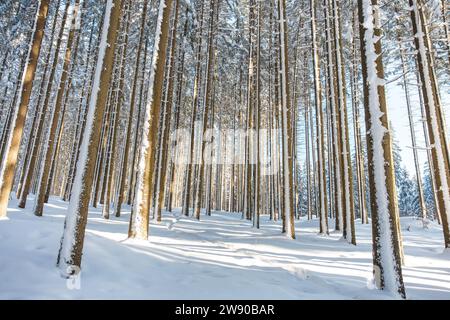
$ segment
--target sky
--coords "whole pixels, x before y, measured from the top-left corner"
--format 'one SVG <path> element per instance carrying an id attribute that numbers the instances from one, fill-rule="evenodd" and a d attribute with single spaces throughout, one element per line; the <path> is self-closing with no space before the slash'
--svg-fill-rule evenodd
<path id="1" fill-rule="evenodd" d="M 394 132 L 394 137 L 401 150 L 402 164 L 408 171 L 411 177 L 415 177 L 415 168 L 411 137 L 404 88 L 400 85 L 403 81 L 397 72 L 389 75 L 387 79 L 386 89 L 388 117 Z M 413 84 L 417 82 L 411 73 L 409 77 L 408 87 L 411 101 L 414 125 L 416 134 L 416 141 L 418 148 L 418 155 L 422 177 L 424 166 L 427 161 L 427 153 L 425 147 L 425 143 L 419 100 L 418 87 Z M 440 86 L 441 99 L 443 112 L 446 119 L 446 126 L 448 141 L 450 143 L 450 81 L 445 82 L 444 79 L 440 79 Z M 297 137 L 298 149 L 298 160 L 301 166 L 304 166 L 306 157 L 305 148 L 305 122 L 303 116 L 298 121 L 299 128 Z M 353 123 L 351 109 L 351 99 L 348 99 L 348 120 L 351 152 L 354 153 L 354 144 Z M 364 113 L 363 106 L 360 104 L 360 119 L 362 128 L 364 129 Z M 390 83 L 390 79 L 398 79 Z"/>
<path id="2" fill-rule="evenodd" d="M 408 115 L 407 111 L 406 100 L 403 87 L 398 84 L 403 80 L 399 80 L 386 86 L 387 93 L 388 115 L 395 133 L 395 138 L 402 150 L 401 153 L 403 164 L 407 169 L 411 175 L 415 175 L 414 159 L 410 132 Z M 417 144 L 419 148 L 425 148 L 425 143 L 422 126 L 418 92 L 411 80 L 409 88 L 413 113 Z M 450 87 L 447 85 L 440 88 L 443 110 L 446 120 L 447 137 L 449 137 L 450 129 Z M 426 149 L 419 149 L 418 153 L 420 165 L 422 172 L 424 165 L 427 160 Z"/>

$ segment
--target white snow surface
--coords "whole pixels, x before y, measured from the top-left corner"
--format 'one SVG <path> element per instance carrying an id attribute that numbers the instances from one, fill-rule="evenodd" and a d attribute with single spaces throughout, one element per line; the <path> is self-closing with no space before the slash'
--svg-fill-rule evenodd
<path id="1" fill-rule="evenodd" d="M 356 221 L 357 247 L 341 241 L 339 233 L 333 233 L 328 237 L 318 236 L 319 220 L 296 220 L 297 239 L 293 240 L 282 235 L 280 223 L 268 221 L 268 216 L 261 216 L 261 230 L 253 229 L 250 221 L 241 220 L 241 213 L 213 212 L 212 217 L 202 216 L 202 221 L 180 216 L 180 209 L 175 209 L 173 214 L 164 212 L 162 224 L 151 223 L 149 241 L 127 240 L 129 208 L 125 207 L 122 217 L 104 221 L 100 209 L 91 208 L 86 233 L 80 290 L 69 290 L 55 265 L 67 204 L 52 196 L 41 218 L 33 216 L 30 209 L 17 209 L 17 200 L 10 201 L 7 219 L 0 220 L 0 299 L 262 299 L 266 300 L 287 299 L 392 299 L 388 292 L 372 289 L 371 227 Z M 432 222 L 428 230 L 421 228 L 421 221 L 410 217 L 402 219 L 406 265 L 403 272 L 408 299 L 450 299 L 450 251 L 444 251 L 442 229 Z"/>

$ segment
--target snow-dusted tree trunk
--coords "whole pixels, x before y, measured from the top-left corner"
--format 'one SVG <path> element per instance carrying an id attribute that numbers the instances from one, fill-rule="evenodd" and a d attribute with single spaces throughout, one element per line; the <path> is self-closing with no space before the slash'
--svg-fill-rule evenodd
<path id="1" fill-rule="evenodd" d="M 170 16 L 172 1 L 160 0 L 153 52 L 153 57 L 149 80 L 150 84 L 148 92 L 148 100 L 145 108 L 144 123 L 142 130 L 142 143 L 139 151 L 138 170 L 135 189 L 135 196 L 133 209 L 134 211 L 131 217 L 129 233 L 129 238 L 148 239 L 148 233 L 149 213 L 151 196 L 149 191 L 153 183 L 153 179 L 152 175 L 155 170 L 156 148 L 158 125 L 163 83 L 165 64 L 165 59 L 168 39 Z"/>
<path id="2" fill-rule="evenodd" d="M 72 17 L 65 55 L 64 56 L 63 72 L 59 81 L 59 87 L 57 91 L 57 95 L 55 105 L 52 113 L 49 132 L 47 141 L 44 147 L 44 163 L 43 163 L 39 179 L 39 183 L 36 194 L 36 198 L 34 208 L 34 214 L 37 216 L 42 216 L 43 207 L 49 178 L 54 147 L 55 146 L 54 141 L 56 137 L 56 132 L 58 124 L 59 113 L 61 112 L 61 103 L 65 84 L 67 77 L 69 65 L 71 60 L 72 48 L 72 44 L 75 33 L 75 31 L 79 24 L 79 0 L 76 0 L 73 8 Z"/>
<path id="3" fill-rule="evenodd" d="M 417 54 L 417 58 L 423 99 L 426 112 L 426 117 L 430 142 L 436 188 L 439 211 L 440 212 L 444 236 L 445 247 L 450 249 L 450 230 L 449 226 L 450 220 L 450 157 L 447 132 L 439 94 L 439 88 L 433 63 L 432 48 L 428 28 L 427 21 L 423 12 L 423 3 L 419 0 L 409 0 L 409 4 L 411 8 L 411 17 L 414 35 L 414 40 Z"/>
<path id="4" fill-rule="evenodd" d="M 186 40 L 188 29 L 188 8 L 186 8 L 184 28 L 182 39 L 182 46 L 180 46 L 178 56 L 179 56 L 178 61 L 179 65 L 177 67 L 177 86 L 176 99 L 174 109 L 174 113 L 175 117 L 173 125 L 174 130 L 177 130 L 179 127 L 182 99 L 182 94 L 184 86 L 184 82 L 183 77 L 185 65 L 185 54 L 184 45 L 186 44 Z M 174 199 L 176 181 L 175 168 L 175 159 L 171 159 L 170 164 L 170 172 L 168 180 L 170 184 L 168 193 L 167 206 L 166 210 L 171 212 Z M 175 152 L 175 145 L 176 141 L 172 141 L 172 157 L 176 157 Z"/>
<path id="5" fill-rule="evenodd" d="M 305 165 L 307 184 L 306 183 L 307 201 L 307 214 L 308 220 L 312 220 L 312 203 L 311 198 L 312 200 L 311 192 L 312 194 L 311 171 L 311 166 L 310 143 L 310 122 L 309 120 L 310 104 L 306 102 L 304 114 L 305 118 L 305 137 L 306 141 L 305 145 L 306 149 L 306 161 Z"/>
<path id="6" fill-rule="evenodd" d="M 350 151 L 346 96 L 345 79 L 342 42 L 340 20 L 340 9 L 338 0 L 332 0 L 334 16 L 334 27 L 336 74 L 337 90 L 338 112 L 337 116 L 339 128 L 338 130 L 340 143 L 340 167 L 342 174 L 341 181 L 343 208 L 343 236 L 349 243 L 356 244 L 354 224 L 353 176 L 351 168 Z"/>
<path id="7" fill-rule="evenodd" d="M 157 188 L 155 208 L 155 214 L 157 221 L 161 221 L 161 210 L 163 203 L 167 169 L 167 165 L 169 150 L 169 144 L 170 122 L 172 114 L 174 85 L 175 81 L 175 55 L 177 48 L 177 40 L 176 42 L 179 8 L 179 0 L 174 0 L 174 9 L 171 36 L 170 54 L 168 64 L 168 69 L 166 73 L 168 77 L 168 83 L 164 101 L 163 103 L 164 107 L 164 114 L 163 127 L 161 141 L 161 154 L 160 165 L 157 183 Z"/>
<path id="8" fill-rule="evenodd" d="M 293 165 L 294 167 L 292 144 L 292 112 L 290 104 L 289 92 L 288 57 L 288 53 L 287 22 L 285 6 L 285 0 L 279 0 L 280 29 L 281 55 L 281 75 L 282 79 L 281 83 L 282 117 L 283 124 L 282 128 L 283 132 L 282 145 L 283 152 L 282 156 L 283 162 L 284 186 L 284 193 L 283 206 L 286 225 L 286 232 L 288 237 L 295 239 L 294 212 L 293 181 Z"/>
<path id="9" fill-rule="evenodd" d="M 254 135 L 252 135 L 252 130 L 254 123 L 255 86 L 256 68 L 255 27 L 256 26 L 255 19 L 255 1 L 251 0 L 248 3 L 249 8 L 248 19 L 249 30 L 248 39 L 249 44 L 247 82 L 247 97 L 246 120 L 245 152 L 244 181 L 244 199 L 243 216 L 248 220 L 252 220 L 254 202 L 252 196 L 252 179 L 254 167 L 252 164 L 252 160 L 254 156 L 253 150 L 254 142 Z"/>
<path id="10" fill-rule="evenodd" d="M 352 99 L 353 126 L 354 132 L 355 155 L 356 173 L 358 193 L 359 212 L 362 224 L 368 224 L 368 219 L 366 201 L 366 188 L 365 183 L 366 179 L 364 163 L 364 157 L 362 153 L 361 128 L 360 119 L 360 93 L 358 83 L 358 68 L 359 60 L 357 56 L 357 41 L 356 34 L 359 25 L 357 9 L 356 6 L 353 15 L 353 30 L 351 46 L 352 46 L 352 62 L 350 65 L 350 72 Z"/>
<path id="11" fill-rule="evenodd" d="M 320 61 L 317 40 L 316 15 L 316 4 L 315 0 L 310 0 L 311 33 L 313 63 L 314 85 L 315 108 L 316 112 L 317 149 L 318 169 L 319 208 L 320 228 L 320 234 L 328 234 L 328 206 L 327 193 L 326 178 L 325 155 L 324 149 L 325 145 L 324 133 L 325 129 L 323 120 L 322 99 L 322 93 L 320 75 Z"/>
<path id="12" fill-rule="evenodd" d="M 330 0 L 324 0 L 324 10 L 326 34 L 327 68 L 328 72 L 327 76 L 328 84 L 329 105 L 331 126 L 331 131 L 333 142 L 333 159 L 332 159 L 334 171 L 334 180 L 335 214 L 336 218 L 335 229 L 339 231 L 343 230 L 343 214 L 344 216 L 343 198 L 342 194 L 343 192 L 341 184 L 342 179 L 341 160 L 339 156 L 341 148 L 339 136 L 338 116 L 337 115 L 338 111 L 337 102 L 337 92 L 338 88 L 335 74 L 336 72 L 333 66 L 335 62 L 333 55 L 334 50 L 333 45 L 333 35 L 332 31 L 333 21 L 330 12 L 332 8 L 331 7 Z"/>
<path id="13" fill-rule="evenodd" d="M 24 164 L 26 168 L 23 186 L 20 196 L 19 207 L 24 209 L 25 207 L 30 188 L 34 172 L 35 172 L 36 166 L 41 148 L 41 143 L 44 138 L 44 125 L 46 121 L 46 116 L 49 109 L 51 110 L 50 105 L 50 99 L 56 74 L 58 63 L 59 54 L 62 43 L 67 18 L 72 15 L 73 7 L 68 4 L 64 9 L 63 17 L 62 18 L 59 32 L 56 39 L 56 46 L 52 62 L 47 62 L 46 67 L 50 67 L 50 74 L 47 83 L 41 88 L 45 89 L 40 93 L 45 97 L 41 109 L 36 131 L 31 150 L 31 157 L 28 164 Z M 45 73 L 43 81 L 45 82 Z M 38 102 L 37 108 L 39 108 L 39 104 Z M 51 45 L 49 50 L 51 51 Z"/>
<path id="14" fill-rule="evenodd" d="M 121 53 L 118 59 L 119 64 L 117 68 L 118 86 L 114 91 L 115 99 L 115 105 L 114 120 L 112 123 L 112 140 L 110 148 L 110 160 L 108 165 L 106 191 L 104 204 L 102 210 L 102 214 L 104 218 L 109 218 L 109 214 L 111 202 L 111 198 L 114 186 L 117 156 L 119 156 L 119 150 L 117 150 L 118 138 L 120 127 L 119 129 L 120 116 L 124 100 L 124 93 L 126 74 L 126 61 L 129 38 L 128 34 L 131 21 L 129 10 L 130 10 L 130 0 L 124 0 L 126 3 L 122 19 L 122 26 L 124 35 L 121 41 Z"/>
<path id="15" fill-rule="evenodd" d="M 39 93 L 35 105 L 33 117 L 26 144 L 26 150 L 24 154 L 24 158 L 22 161 L 22 166 L 18 167 L 19 175 L 16 193 L 16 197 L 20 199 L 25 181 L 28 175 L 28 170 L 33 149 L 35 144 L 36 138 L 37 125 L 42 117 L 43 112 L 41 112 L 42 106 L 42 97 L 44 97 L 48 88 L 47 74 L 48 70 L 51 66 L 50 60 L 52 55 L 56 30 L 57 29 L 59 12 L 61 6 L 62 0 L 58 0 L 55 9 L 55 14 L 53 14 L 53 18 L 48 27 L 51 31 L 50 32 L 49 41 L 46 50 L 43 50 L 40 54 L 40 60 L 46 62 L 41 73 L 41 80 L 39 86 Z M 64 6 L 66 10 L 68 1 L 65 1 Z M 24 203 L 23 205 L 19 203 L 19 207 L 24 207 Z M 63 29 L 62 25 L 60 29 Z"/>
<path id="16" fill-rule="evenodd" d="M 204 2 L 200 2 L 200 15 L 198 23 L 199 25 L 196 36 L 196 63 L 194 80 L 193 87 L 192 110 L 190 128 L 189 155 L 185 173 L 185 181 L 183 191 L 183 195 L 182 212 L 185 216 L 189 215 L 190 200 L 191 192 L 191 181 L 194 173 L 193 169 L 195 145 L 194 141 L 195 135 L 195 131 L 197 117 L 197 113 L 199 94 L 201 79 L 201 66 L 202 44 L 202 34 L 204 14 Z"/>
<path id="17" fill-rule="evenodd" d="M 7 109 L 7 114 L 5 119 L 2 133 L 0 137 L 0 164 L 3 164 L 4 159 L 7 145 L 7 140 L 12 129 L 13 129 L 11 125 L 13 120 L 13 116 L 15 111 L 15 107 L 19 98 L 19 96 L 23 75 L 25 72 L 25 66 L 27 62 L 26 57 L 22 57 L 19 64 L 19 70 L 21 71 L 14 83 L 14 92 L 13 97 Z"/>
<path id="18" fill-rule="evenodd" d="M 260 210 L 262 210 L 261 203 L 261 193 L 263 189 L 261 187 L 261 178 L 260 174 L 261 166 L 260 164 L 261 160 L 260 131 L 261 121 L 261 52 L 261 30 L 262 16 L 261 1 L 257 1 L 257 16 L 256 20 L 257 24 L 256 35 L 256 67 L 255 90 L 255 128 L 255 146 L 254 148 L 256 153 L 255 160 L 256 160 L 255 169 L 254 196 L 254 213 L 253 226 L 259 229 L 260 227 Z"/>
<path id="19" fill-rule="evenodd" d="M 232 154 L 233 163 L 231 165 L 230 188 L 230 197 L 229 208 L 228 206 L 230 212 L 236 212 L 235 192 L 236 188 L 236 165 L 234 161 L 236 154 L 236 125 L 237 111 L 239 107 L 238 100 L 239 102 L 239 94 L 237 88 L 240 84 L 240 76 L 237 83 L 234 86 L 233 93 L 234 91 L 234 100 L 233 121 Z M 239 75 L 241 76 L 241 71 Z"/>
<path id="20" fill-rule="evenodd" d="M 44 202 L 47 203 L 53 186 L 56 179 L 54 179 L 57 169 L 61 169 L 59 166 L 57 167 L 59 152 L 64 149 L 67 145 L 61 145 L 66 122 L 65 121 L 66 114 L 68 114 L 70 93 L 73 89 L 73 81 L 76 76 L 74 70 L 75 70 L 76 62 L 82 59 L 78 59 L 76 54 L 80 43 L 81 31 L 78 27 L 82 25 L 82 20 L 88 11 L 86 10 L 88 1 L 83 1 L 83 7 L 80 9 L 76 7 L 74 8 L 83 12 L 74 16 L 75 27 L 74 25 L 72 39 L 68 39 L 68 44 L 71 44 L 66 54 L 70 53 L 70 61 L 67 62 L 67 70 L 63 68 L 60 83 L 55 101 L 55 110 L 59 110 L 58 123 L 54 139 L 49 139 L 49 141 L 53 141 L 53 150 L 50 162 L 50 170 L 45 189 Z M 93 36 L 92 33 L 89 38 L 88 52 L 90 48 Z M 62 186 L 65 184 L 59 184 Z"/>
<path id="21" fill-rule="evenodd" d="M 22 137 L 24 124 L 30 98 L 42 40 L 44 34 L 44 30 L 50 2 L 49 0 L 40 0 L 38 3 L 38 10 L 34 25 L 34 29 L 31 42 L 28 50 L 26 68 L 24 72 L 20 88 L 20 97 L 17 106 L 13 106 L 14 108 L 11 125 L 13 129 L 9 133 L 5 149 L 5 154 L 0 165 L 0 218 L 6 216 L 8 200 L 13 185 L 14 173 L 16 166 L 18 157 L 20 142 Z"/>
<path id="22" fill-rule="evenodd" d="M 134 77 L 131 92 L 130 105 L 128 113 L 128 119 L 126 127 L 126 138 L 122 163 L 121 175 L 119 183 L 118 197 L 115 208 L 115 216 L 119 217 L 121 213 L 121 208 L 124 201 L 125 184 L 127 173 L 127 169 L 129 165 L 129 156 L 131 145 L 132 134 L 131 133 L 133 118 L 136 106 L 136 96 L 138 84 L 139 68 L 141 61 L 141 55 L 143 51 L 143 46 L 145 39 L 144 35 L 145 29 L 145 24 L 147 13 L 148 3 L 146 0 L 143 5 L 142 13 L 140 19 L 140 25 L 136 58 L 134 69 Z M 132 168 L 130 172 L 134 172 L 134 168 Z M 130 182 L 130 188 L 132 188 L 131 181 Z M 137 121 L 139 124 L 139 119 Z"/>
<path id="23" fill-rule="evenodd" d="M 208 38 L 208 58 L 206 68 L 205 91 L 204 89 L 203 110 L 201 132 L 201 149 L 199 169 L 194 204 L 194 214 L 195 218 L 200 219 L 201 199 L 203 191 L 203 185 L 205 173 L 205 161 L 204 156 L 206 146 L 205 135 L 207 129 L 208 119 L 211 107 L 211 103 L 212 81 L 213 83 L 212 75 L 214 68 L 214 51 L 215 53 L 214 44 L 214 16 L 216 4 L 216 0 L 210 0 L 210 16 Z"/>
<path id="24" fill-rule="evenodd" d="M 377 0 L 358 0 L 359 19 L 360 25 L 361 60 L 364 88 L 364 95 L 365 115 L 367 131 L 367 148 L 372 220 L 374 277 L 377 287 L 401 298 L 405 298 L 405 290 L 403 282 L 401 263 L 400 236 L 397 226 L 398 210 L 393 157 L 392 150 L 392 139 L 388 124 L 389 123 L 384 85 L 384 72 L 382 60 L 382 54 L 380 20 Z"/>
<path id="25" fill-rule="evenodd" d="M 136 183 L 137 175 L 137 170 L 136 163 L 139 153 L 139 142 L 140 144 L 142 139 L 140 129 L 143 124 L 141 115 L 144 108 L 145 100 L 147 96 L 144 92 L 148 87 L 147 82 L 148 82 L 145 76 L 145 72 L 148 58 L 151 57 L 148 52 L 150 41 L 147 39 L 145 42 L 143 53 L 145 53 L 143 59 L 142 65 L 142 69 L 140 81 L 139 94 L 138 93 L 139 100 L 136 119 L 134 136 L 133 137 L 133 142 L 131 166 L 129 181 L 127 200 L 127 205 L 132 205 L 135 198 Z"/>
<path id="26" fill-rule="evenodd" d="M 100 137 L 99 133 L 102 119 L 104 114 L 108 95 L 108 87 L 112 77 L 116 41 L 122 9 L 122 0 L 107 0 L 106 5 L 105 14 L 101 34 L 99 52 L 95 71 L 95 75 L 86 120 L 85 129 L 80 148 L 80 156 L 77 163 L 77 170 L 73 186 L 72 193 L 64 226 L 64 231 L 61 242 L 57 263 L 61 270 L 62 274 L 68 276 L 74 272 L 73 266 L 80 268 L 81 264 L 83 245 L 88 213 L 89 203 L 97 154 L 97 148 L 99 144 Z"/>
<path id="27" fill-rule="evenodd" d="M 441 224 L 439 208 L 438 203 L 438 196 L 436 190 L 437 189 L 436 184 L 436 180 L 434 177 L 433 160 L 430 143 L 427 121 L 422 121 L 422 127 L 425 143 L 428 164 L 429 168 L 429 172 L 431 180 L 431 189 L 435 206 L 435 210 L 434 214 L 437 219 L 438 223 Z M 421 115 L 421 119 L 426 119 L 427 117 L 424 103 L 423 102 L 423 97 L 422 92 L 423 91 L 419 90 L 419 100 Z M 415 75 L 417 82 L 420 86 L 421 82 L 419 72 L 417 71 Z M 416 58 L 416 69 L 418 69 L 418 63 Z"/>
<path id="28" fill-rule="evenodd" d="M 402 44 L 400 37 L 399 38 L 399 44 L 400 56 L 402 65 L 403 79 L 403 88 L 404 90 L 407 108 L 409 123 L 411 138 L 413 153 L 416 175 L 417 184 L 419 196 L 419 202 L 422 215 L 423 223 L 424 228 L 427 224 L 426 222 L 427 218 L 427 212 L 425 200 L 422 183 L 422 179 L 417 149 L 416 136 L 413 117 L 412 110 L 410 95 L 408 85 L 406 60 L 405 57 L 405 51 Z"/>
<path id="29" fill-rule="evenodd" d="M 80 154 L 80 144 L 85 131 L 88 105 L 91 98 L 92 92 L 91 88 L 95 77 L 95 68 L 99 53 L 99 45 L 101 40 L 101 36 L 97 37 L 94 42 L 93 32 L 91 31 L 87 52 L 86 52 L 84 73 L 85 80 L 83 83 L 83 87 L 82 94 L 78 102 L 78 115 L 77 124 L 73 133 L 73 141 L 68 175 L 65 183 L 63 200 L 66 201 L 70 199 L 73 184 L 77 169 L 77 164 Z M 107 7 L 105 5 L 100 21 L 104 21 Z M 90 30 L 94 30 L 94 25 L 92 25 Z"/>
<path id="30" fill-rule="evenodd" d="M 444 33 L 446 44 L 447 53 L 448 57 L 448 62 L 450 65 L 450 31 L 449 22 L 447 16 L 448 4 L 448 0 L 441 0 L 440 3 L 442 19 L 442 26 L 444 30 Z"/>

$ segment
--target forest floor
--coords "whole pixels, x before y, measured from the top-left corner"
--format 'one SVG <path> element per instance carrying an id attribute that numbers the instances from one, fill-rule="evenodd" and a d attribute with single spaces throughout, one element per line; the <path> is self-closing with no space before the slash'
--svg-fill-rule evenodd
<path id="1" fill-rule="evenodd" d="M 55 266 L 67 204 L 56 198 L 51 198 L 50 203 L 46 205 L 45 216 L 41 218 L 33 216 L 30 209 L 17 209 L 15 200 L 10 201 L 7 218 L 0 221 L 0 299 L 248 299 L 391 299 L 389 295 L 373 288 L 371 281 L 371 227 L 356 222 L 358 246 L 353 246 L 343 241 L 338 233 L 331 232 L 330 236 L 317 236 L 318 221 L 301 220 L 296 222 L 297 240 L 291 240 L 280 233 L 281 229 L 279 222 L 273 222 L 263 215 L 260 230 L 253 229 L 250 221 L 241 220 L 241 214 L 235 213 L 213 212 L 212 217 L 202 216 L 202 221 L 178 216 L 180 210 L 164 214 L 162 224 L 151 223 L 149 241 L 127 240 L 129 210 L 125 209 L 122 217 L 103 220 L 100 209 L 91 209 L 87 228 L 79 290 L 70 290 Z M 412 218 L 403 218 L 402 223 L 405 251 L 404 276 L 408 299 L 450 299 L 450 252 L 443 250 L 443 238 L 441 228 L 433 222 L 426 231 L 421 226 L 421 222 Z M 30 198 L 27 206 L 32 207 L 34 201 Z"/>

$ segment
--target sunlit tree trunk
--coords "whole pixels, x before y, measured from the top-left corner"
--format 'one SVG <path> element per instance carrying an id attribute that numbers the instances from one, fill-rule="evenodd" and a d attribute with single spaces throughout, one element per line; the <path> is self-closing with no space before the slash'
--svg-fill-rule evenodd
<path id="1" fill-rule="evenodd" d="M 58 256 L 57 263 L 63 274 L 69 276 L 75 271 L 74 266 L 80 268 L 88 213 L 89 203 L 93 180 L 94 167 L 96 162 L 97 150 L 100 140 L 99 133 L 102 119 L 105 111 L 108 95 L 108 87 L 111 81 L 113 69 L 114 56 L 119 25 L 122 9 L 122 0 L 108 0 L 106 4 L 105 16 L 102 28 L 99 52 L 97 60 L 94 83 L 87 113 L 86 124 L 86 130 L 81 142 L 80 151 L 80 157 L 77 164 L 78 168 L 74 181 L 74 186 L 65 221 L 64 227 L 64 231 Z"/>
<path id="2" fill-rule="evenodd" d="M 190 201 L 191 191 L 191 181 L 194 173 L 193 169 L 195 142 L 194 144 L 196 122 L 197 118 L 198 99 L 199 94 L 201 79 L 202 34 L 204 14 L 204 2 L 201 2 L 200 7 L 200 15 L 196 38 L 196 63 L 194 81 L 193 89 L 192 108 L 189 148 L 189 155 L 187 159 L 184 188 L 183 193 L 182 213 L 187 217 L 189 214 Z"/>
<path id="3" fill-rule="evenodd" d="M 402 275 L 401 258 L 401 244 L 399 231 L 397 227 L 398 211 L 397 197 L 392 149 L 392 139 L 388 124 L 389 123 L 384 85 L 384 72 L 382 58 L 381 33 L 378 6 L 377 0 L 358 0 L 359 24 L 360 22 L 361 61 L 364 90 L 364 99 L 367 139 L 368 171 L 369 175 L 372 221 L 373 255 L 374 277 L 377 287 L 403 298 L 406 298 Z"/>
<path id="4" fill-rule="evenodd" d="M 325 143 L 324 134 L 325 128 L 323 120 L 322 99 L 322 92 L 320 78 L 320 60 L 318 51 L 316 23 L 316 5 L 315 0 L 310 0 L 311 33 L 312 41 L 313 70 L 314 76 L 314 95 L 315 99 L 316 121 L 317 143 L 318 175 L 319 208 L 320 228 L 320 234 L 328 234 L 328 207 L 326 178 L 325 157 L 325 151 L 324 153 Z"/>
<path id="5" fill-rule="evenodd" d="M 42 0 L 38 2 L 38 10 L 35 21 L 33 34 L 28 53 L 27 61 L 21 85 L 19 102 L 14 111 L 11 125 L 13 129 L 9 134 L 5 149 L 5 154 L 0 165 L 0 218 L 6 216 L 8 200 L 13 185 L 14 173 L 16 167 L 20 143 L 22 137 L 25 119 L 29 103 L 40 50 L 50 1 L 48 0 Z"/>
<path id="6" fill-rule="evenodd" d="M 201 197 L 202 197 L 205 172 L 205 161 L 204 156 L 205 152 L 206 142 L 204 138 L 207 128 L 211 99 L 212 77 L 212 73 L 214 69 L 214 18 L 215 8 L 217 4 L 215 0 L 210 0 L 210 17 L 208 37 L 208 59 L 206 69 L 206 75 L 205 84 L 206 86 L 204 94 L 204 102 L 201 131 L 202 135 L 201 136 L 202 143 L 201 150 L 198 177 L 194 203 L 194 216 L 196 219 L 200 219 L 201 202 Z"/>
<path id="7" fill-rule="evenodd" d="M 412 110 L 410 95 L 408 85 L 407 72 L 407 68 L 405 58 L 405 52 L 399 36 L 399 44 L 400 56 L 402 64 L 403 80 L 403 87 L 405 95 L 406 102 L 408 114 L 409 123 L 411 138 L 413 153 L 416 175 L 417 184 L 419 196 L 419 203 L 422 216 L 424 228 L 427 224 L 426 222 L 427 218 L 427 212 L 424 195 L 422 183 L 422 179 L 417 149 L 416 136 L 413 117 Z"/>
<path id="8" fill-rule="evenodd" d="M 138 174 L 136 181 L 136 190 L 133 211 L 130 221 L 129 238 L 148 239 L 148 233 L 149 215 L 151 196 L 149 190 L 153 183 L 152 174 L 155 170 L 156 146 L 156 142 L 158 127 L 158 116 L 160 112 L 165 64 L 165 58 L 168 39 L 170 16 L 172 1 L 161 0 L 159 5 L 158 22 L 155 35 L 154 49 L 152 65 L 150 73 L 150 80 L 149 95 L 145 110 L 143 133 L 142 138 L 143 142 L 139 152 L 139 159 L 138 163 L 139 167 Z"/>
<path id="9" fill-rule="evenodd" d="M 281 92 L 282 108 L 282 121 L 283 125 L 282 129 L 283 133 L 282 144 L 283 154 L 282 152 L 284 183 L 284 190 L 283 207 L 286 224 L 286 233 L 288 237 L 295 239 L 294 212 L 293 181 L 293 168 L 292 131 L 292 112 L 290 104 L 289 92 L 288 57 L 287 23 L 285 7 L 285 0 L 279 0 L 280 27 L 281 57 L 281 66 L 282 88 Z"/>
<path id="10" fill-rule="evenodd" d="M 437 195 L 437 205 L 439 208 L 444 236 L 445 247 L 450 249 L 450 230 L 449 226 L 450 218 L 450 166 L 448 138 L 439 93 L 439 89 L 433 63 L 432 46 L 430 40 L 427 22 L 422 7 L 422 1 L 418 0 L 409 0 L 409 4 L 412 9 L 411 14 L 415 45 L 416 49 L 419 73 L 421 81 L 421 87 L 426 113 L 426 118 L 428 126 L 428 134 L 430 141 L 433 166 Z"/>

